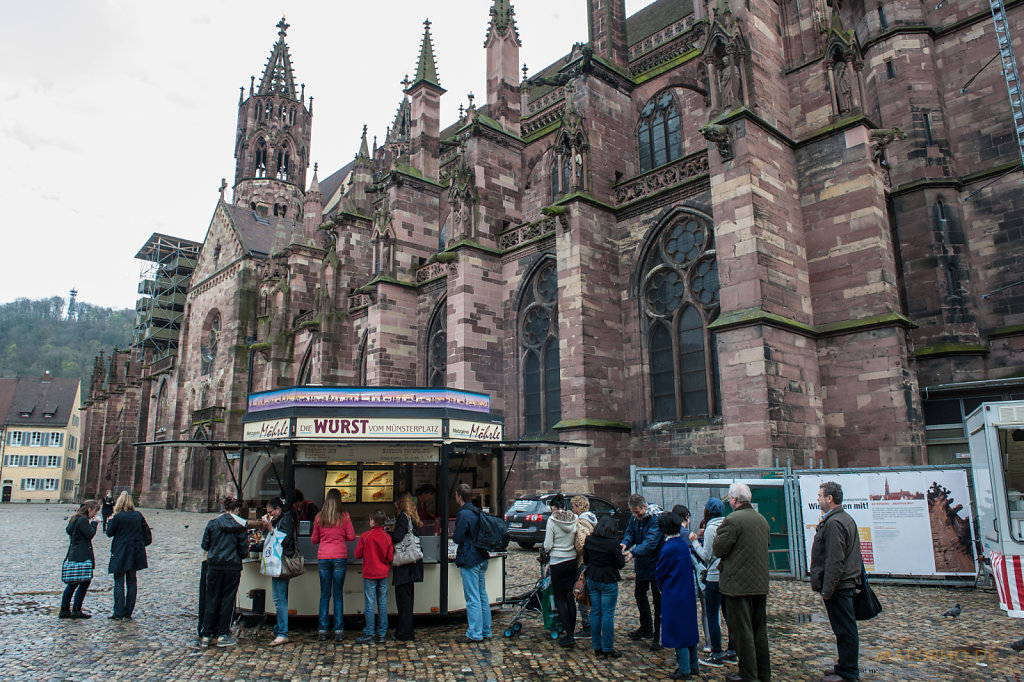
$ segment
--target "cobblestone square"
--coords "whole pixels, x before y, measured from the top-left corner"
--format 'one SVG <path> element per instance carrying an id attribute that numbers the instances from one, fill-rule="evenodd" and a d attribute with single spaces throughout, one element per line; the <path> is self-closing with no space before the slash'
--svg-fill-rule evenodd
<path id="1" fill-rule="evenodd" d="M 484 645 L 465 645 L 454 642 L 466 627 L 459 618 L 418 620 L 416 641 L 364 647 L 353 642 L 362 617 L 350 618 L 344 643 L 316 642 L 315 622 L 294 622 L 292 644 L 268 650 L 269 628 L 257 639 L 242 639 L 236 648 L 194 648 L 201 535 L 210 515 L 160 510 L 142 510 L 154 531 L 154 544 L 148 548 L 150 568 L 139 573 L 139 598 L 133 622 L 107 621 L 112 605 L 112 580 L 105 572 L 110 540 L 100 533 L 94 541 L 98 570 L 84 605 L 92 620 L 58 620 L 60 564 L 67 547 L 66 519 L 74 510 L 68 505 L 0 505 L 0 526 L 7 530 L 8 548 L 0 565 L 0 619 L 5 637 L 0 645 L 0 678 L 7 680 L 329 680 L 513 680 L 666 679 L 675 668 L 673 651 L 652 652 L 625 637 L 636 624 L 631 569 L 624 575 L 616 618 L 616 647 L 625 654 L 621 659 L 595 659 L 586 640 L 569 650 L 559 648 L 543 631 L 539 618 L 526 618 L 521 634 L 508 640 L 500 634 L 510 616 L 509 607 L 494 610 L 495 639 Z M 861 624 L 861 667 L 863 680 L 1021 680 L 1024 661 L 1005 645 L 1024 634 L 1024 623 L 1005 617 L 992 590 L 879 586 L 875 589 L 887 610 L 877 620 Z M 834 658 L 834 641 L 819 599 L 800 581 L 774 581 L 769 599 L 769 628 L 774 680 L 817 680 Z M 537 553 L 514 548 L 510 553 L 506 595 L 513 596 L 532 583 L 538 574 Z M 721 680 L 731 667 L 713 670 L 702 668 L 703 678 Z M 956 621 L 940 615 L 956 602 L 964 608 Z"/>

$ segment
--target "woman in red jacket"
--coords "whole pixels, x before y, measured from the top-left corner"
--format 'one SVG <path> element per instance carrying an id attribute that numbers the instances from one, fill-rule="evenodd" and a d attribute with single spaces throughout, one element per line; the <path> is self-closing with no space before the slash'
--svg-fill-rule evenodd
<path id="1" fill-rule="evenodd" d="M 317 554 L 320 585 L 320 593 L 318 641 L 327 641 L 329 633 L 329 607 L 333 592 L 335 641 L 343 641 L 343 587 L 347 566 L 348 547 L 346 542 L 355 540 L 356 536 L 349 514 L 341 510 L 341 498 L 338 489 L 330 489 L 327 494 L 323 508 L 315 517 L 311 541 L 319 545 Z"/>

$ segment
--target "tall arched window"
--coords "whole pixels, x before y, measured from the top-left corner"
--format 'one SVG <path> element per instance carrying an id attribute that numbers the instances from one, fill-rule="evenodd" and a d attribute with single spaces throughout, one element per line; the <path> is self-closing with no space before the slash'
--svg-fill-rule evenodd
<path id="1" fill-rule="evenodd" d="M 640 172 L 645 172 L 681 157 L 682 153 L 681 124 L 680 109 L 671 93 L 667 89 L 647 102 L 641 112 L 637 134 Z"/>
<path id="2" fill-rule="evenodd" d="M 719 309 L 719 289 L 712 228 L 707 221 L 693 214 L 676 211 L 656 235 L 644 260 L 640 283 L 640 297 L 649 367 L 652 421 L 670 421 L 690 417 L 711 416 L 718 413 L 717 346 L 706 326 L 717 317 Z"/>
<path id="3" fill-rule="evenodd" d="M 558 340 L 557 295 L 557 271 L 555 261 L 549 258 L 536 270 L 526 284 L 519 307 L 519 327 L 524 413 L 524 434 L 545 433 L 561 420 L 560 366 Z"/>
<path id="4" fill-rule="evenodd" d="M 446 299 L 442 299 L 437 305 L 432 316 L 428 328 L 427 341 L 427 385 L 431 387 L 446 387 L 447 358 Z"/>
<path id="5" fill-rule="evenodd" d="M 261 178 L 266 176 L 267 166 L 267 149 L 263 138 L 259 138 L 256 143 L 255 148 L 255 160 L 254 177 Z"/>
<path id="6" fill-rule="evenodd" d="M 201 374 L 207 375 L 212 372 L 218 349 L 221 323 L 219 312 L 214 311 L 208 318 L 204 328 L 203 335 L 200 341 Z"/>

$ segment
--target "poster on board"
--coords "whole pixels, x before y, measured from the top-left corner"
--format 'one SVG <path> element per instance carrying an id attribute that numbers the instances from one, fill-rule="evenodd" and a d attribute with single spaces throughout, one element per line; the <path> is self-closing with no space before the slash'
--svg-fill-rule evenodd
<path id="1" fill-rule="evenodd" d="M 808 566 L 816 527 L 822 514 L 817 502 L 818 489 L 824 481 L 834 481 L 843 488 L 843 507 L 857 523 L 865 567 L 870 573 L 923 576 L 952 575 L 974 575 L 977 570 L 970 498 L 966 470 L 928 470 L 924 471 L 895 471 L 875 473 L 839 473 L 803 474 L 798 477 Z"/>

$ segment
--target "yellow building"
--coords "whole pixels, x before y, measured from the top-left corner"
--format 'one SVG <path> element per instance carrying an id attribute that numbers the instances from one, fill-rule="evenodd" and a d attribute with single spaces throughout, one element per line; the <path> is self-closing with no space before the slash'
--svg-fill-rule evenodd
<path id="1" fill-rule="evenodd" d="M 77 500 L 79 495 L 78 484 L 80 476 L 79 448 L 81 441 L 81 420 L 79 412 L 81 400 L 79 380 L 54 378 L 47 372 L 40 378 L 21 377 L 16 380 L 3 425 L 2 458 L 0 462 L 0 490 L 2 502 L 69 502 Z"/>

